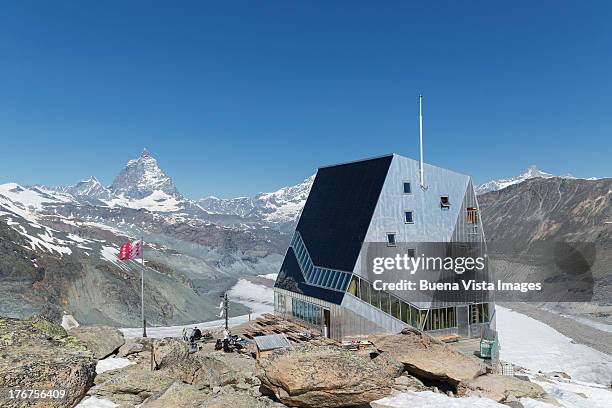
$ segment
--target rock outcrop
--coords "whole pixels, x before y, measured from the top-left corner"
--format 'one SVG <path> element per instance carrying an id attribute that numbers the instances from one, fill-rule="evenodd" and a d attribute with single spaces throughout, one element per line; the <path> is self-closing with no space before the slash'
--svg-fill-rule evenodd
<path id="1" fill-rule="evenodd" d="M 234 408 L 281 408 L 285 406 L 275 402 L 265 397 L 261 398 L 242 391 L 238 391 L 231 387 L 216 387 L 212 390 L 201 390 L 195 386 L 176 381 L 167 387 L 160 393 L 148 399 L 142 406 L 142 408 L 199 408 L 203 407 L 210 408 L 225 408 L 229 407 Z"/>
<path id="2" fill-rule="evenodd" d="M 155 394 L 160 392 L 176 380 L 168 373 L 160 371 L 151 371 L 141 366 L 132 365 L 125 368 L 109 371 L 97 376 L 95 380 L 96 385 L 89 390 L 88 395 L 110 400 L 115 403 L 127 407 L 132 407 L 141 404 L 148 398 Z"/>
<path id="3" fill-rule="evenodd" d="M 129 339 L 118 349 L 117 356 L 124 358 L 128 356 L 149 351 L 150 351 L 150 345 L 147 338 L 141 339 L 140 337 L 135 339 Z"/>
<path id="4" fill-rule="evenodd" d="M 107 326 L 80 326 L 70 330 L 70 334 L 80 340 L 87 348 L 93 352 L 96 359 L 103 359 L 115 353 L 125 342 L 122 332 L 115 328 Z"/>
<path id="5" fill-rule="evenodd" d="M 436 386 L 445 391 L 449 390 L 456 394 L 463 395 L 467 390 L 467 384 L 485 373 L 485 366 L 475 359 L 464 355 L 452 349 L 442 342 L 415 329 L 405 328 L 400 334 L 376 335 L 370 339 L 380 352 L 388 354 L 403 364 L 406 371 L 428 385 Z"/>
<path id="6" fill-rule="evenodd" d="M 73 336 L 69 336 L 61 326 L 42 319 L 22 320 L 0 318 L 0 389 L 65 390 L 65 398 L 59 398 L 3 400 L 0 405 L 4 407 L 25 407 L 29 406 L 64 407 L 75 405 L 93 384 L 96 362 L 91 352 Z"/>
<path id="7" fill-rule="evenodd" d="M 223 386 L 233 384 L 259 384 L 259 380 L 255 377 L 256 364 L 254 359 L 248 356 L 233 353 L 205 352 L 201 351 L 190 355 L 184 342 L 174 339 L 164 339 L 155 345 L 155 361 L 160 370 L 170 372 L 177 378 L 186 383 L 198 386 L 201 388 L 205 386 L 210 387 Z"/>
<path id="8" fill-rule="evenodd" d="M 508 400 L 514 400 L 522 398 L 527 398 L 545 400 L 549 402 L 554 403 L 548 396 L 542 387 L 537 384 L 511 376 L 504 376 L 493 374 L 489 374 L 484 376 L 479 377 L 468 383 L 468 387 L 472 390 L 469 394 L 490 398 L 499 402 L 505 402 Z"/>
<path id="9" fill-rule="evenodd" d="M 271 393 L 281 402 L 286 405 L 301 407 L 336 407 L 361 405 L 382 398 L 390 393 L 394 383 L 391 374 L 368 357 L 364 357 L 335 346 L 311 347 L 307 345 L 273 352 L 269 357 L 261 360 L 258 375 L 264 388 Z"/>

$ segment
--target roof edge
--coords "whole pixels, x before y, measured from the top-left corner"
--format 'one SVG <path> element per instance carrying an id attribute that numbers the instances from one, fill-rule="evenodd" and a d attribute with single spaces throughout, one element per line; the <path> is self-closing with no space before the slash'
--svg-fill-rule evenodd
<path id="1" fill-rule="evenodd" d="M 334 164 L 319 166 L 318 169 L 328 168 L 333 167 L 351 164 L 367 161 L 384 158 L 391 157 L 397 155 L 394 153 L 391 153 L 387 154 L 360 159 Z"/>

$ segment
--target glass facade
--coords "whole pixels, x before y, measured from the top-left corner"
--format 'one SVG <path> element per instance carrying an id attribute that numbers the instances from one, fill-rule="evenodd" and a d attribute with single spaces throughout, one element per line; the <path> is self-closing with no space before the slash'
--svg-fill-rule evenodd
<path id="1" fill-rule="evenodd" d="M 485 323 L 489 323 L 489 307 L 488 303 L 481 303 L 479 304 L 474 304 L 470 305 L 470 324 Z"/>
<path id="2" fill-rule="evenodd" d="M 352 277 L 347 289 L 348 293 L 378 308 L 397 319 L 414 327 L 419 328 L 423 327 L 424 330 L 439 330 L 453 328 L 457 327 L 455 307 L 420 310 L 388 292 L 375 290 L 369 282 L 354 275 Z M 485 316 L 485 308 L 480 308 L 481 312 L 478 316 Z M 488 315 L 488 305 L 484 304 L 487 308 L 487 317 Z"/>
<path id="3" fill-rule="evenodd" d="M 292 316 L 314 325 L 322 325 L 322 311 L 320 306 L 307 302 L 292 298 Z"/>
<path id="4" fill-rule="evenodd" d="M 314 265 L 298 232 L 296 231 L 292 239 L 291 244 L 297 260 L 305 280 L 308 284 L 338 291 L 345 291 L 350 281 L 352 274 L 347 272 L 318 267 Z"/>

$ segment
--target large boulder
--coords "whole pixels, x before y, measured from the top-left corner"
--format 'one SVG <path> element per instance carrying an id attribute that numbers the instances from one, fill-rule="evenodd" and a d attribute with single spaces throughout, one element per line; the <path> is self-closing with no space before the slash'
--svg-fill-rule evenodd
<path id="1" fill-rule="evenodd" d="M 96 359 L 103 359 L 115 353 L 125 342 L 125 340 L 122 332 L 115 328 L 107 326 L 80 326 L 70 330 L 70 334 L 78 339 L 85 344 L 87 348 L 93 352 Z"/>
<path id="2" fill-rule="evenodd" d="M 411 328 L 407 328 L 398 334 L 385 334 L 372 336 L 370 340 L 380 352 L 388 354 L 404 365 L 405 370 L 422 381 L 427 385 L 437 386 L 439 388 L 446 389 L 461 395 L 467 391 L 467 384 L 486 372 L 485 366 L 475 358 L 464 355 L 452 349 L 444 343 L 426 334 Z"/>
<path id="3" fill-rule="evenodd" d="M 175 381 L 169 385 L 159 393 L 147 399 L 141 407 L 144 408 L 166 408 L 170 407 L 177 408 L 196 408 L 200 407 L 203 401 L 208 398 L 208 394 L 199 389 L 195 386 L 178 381 Z"/>
<path id="4" fill-rule="evenodd" d="M 274 394 L 279 401 L 288 406 L 307 407 L 337 407 L 361 405 L 382 398 L 390 393 L 393 386 L 393 377 L 389 374 L 392 370 L 381 369 L 387 365 L 376 363 L 368 357 L 364 357 L 335 346 L 314 347 L 303 345 L 291 349 L 277 350 L 266 358 L 260 360 L 260 367 L 258 374 L 264 389 Z"/>
<path id="5" fill-rule="evenodd" d="M 210 390 L 203 391 L 192 385 L 176 381 L 167 387 L 160 393 L 149 398 L 140 408 L 199 408 L 203 407 L 210 408 L 225 408 L 229 407 L 234 408 L 281 408 L 285 406 L 275 402 L 266 397 L 256 396 L 251 395 L 242 391 L 238 391 L 231 387 L 215 387 L 214 391 Z"/>
<path id="6" fill-rule="evenodd" d="M 74 406 L 94 383 L 96 361 L 91 352 L 74 337 L 68 335 L 61 326 L 42 319 L 22 320 L 0 318 L 0 389 L 22 389 L 45 390 L 58 389 L 65 390 L 65 397 L 61 399 L 45 399 L 44 401 L 35 399 L 5 400 L 0 405 L 8 407 L 21 407 L 34 406 L 57 407 Z"/>
<path id="7" fill-rule="evenodd" d="M 499 402 L 505 402 L 508 400 L 514 400 L 524 398 L 538 399 L 553 403 L 557 402 L 546 393 L 542 387 L 527 380 L 523 380 L 519 378 L 511 376 L 505 376 L 493 374 L 487 374 L 471 381 L 466 385 L 472 390 L 469 394 L 490 398 Z"/>
<path id="8" fill-rule="evenodd" d="M 97 376 L 95 380 L 96 385 L 89 390 L 88 395 L 103 399 L 107 399 L 123 407 L 132 407 L 141 404 L 149 397 L 160 392 L 175 381 L 174 377 L 168 373 L 160 371 L 150 371 L 136 365 L 132 365 L 123 368 L 106 372 Z"/>
<path id="9" fill-rule="evenodd" d="M 123 345 L 118 348 L 117 356 L 124 358 L 136 354 L 145 352 L 150 350 L 150 345 L 138 338 L 139 339 L 127 339 Z"/>
<path id="10" fill-rule="evenodd" d="M 257 397 L 247 394 L 234 392 L 226 393 L 222 392 L 212 397 L 202 406 L 208 408 L 229 408 L 227 407 L 236 408 L 282 408 L 286 406 L 273 401 L 266 397 Z"/>
<path id="11" fill-rule="evenodd" d="M 172 373 L 174 377 L 186 383 L 201 387 L 211 387 L 242 383 L 249 384 L 260 383 L 255 376 L 256 364 L 255 360 L 249 356 L 232 353 L 198 351 L 192 354 L 188 353 L 186 343 L 182 341 L 173 339 L 165 339 L 155 346 L 155 359 L 158 369 Z"/>

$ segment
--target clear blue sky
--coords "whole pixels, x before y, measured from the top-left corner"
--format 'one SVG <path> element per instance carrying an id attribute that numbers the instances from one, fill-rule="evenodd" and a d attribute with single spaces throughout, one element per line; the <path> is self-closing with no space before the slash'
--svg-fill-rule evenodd
<path id="1" fill-rule="evenodd" d="M 516 174 L 533 162 L 546 171 L 586 177 L 612 175 L 612 1 L 478 1 L 418 2 L 262 1 L 256 2 L 4 1 L 0 15 L 0 182 L 71 184 L 92 174 L 108 185 L 120 169 L 146 146 L 184 194 L 192 197 L 248 195 L 295 183 L 314 173 L 317 166 L 391 152 L 418 157 L 418 93 L 424 93 L 424 124 L 426 161 L 472 175 L 477 182 Z"/>

